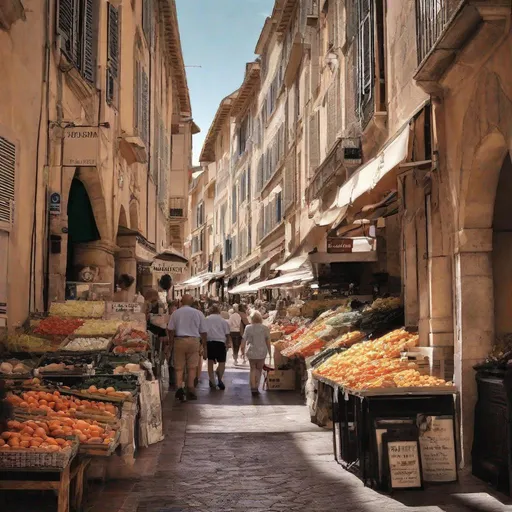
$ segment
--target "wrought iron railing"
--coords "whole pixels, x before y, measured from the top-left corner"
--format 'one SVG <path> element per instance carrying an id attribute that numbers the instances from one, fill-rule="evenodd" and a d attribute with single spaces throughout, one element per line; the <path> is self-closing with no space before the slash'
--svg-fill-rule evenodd
<path id="1" fill-rule="evenodd" d="M 451 15 L 455 10 L 458 4 L 460 4 L 460 0 L 416 0 L 417 47 L 418 51 L 418 65 L 422 62 L 435 45 L 448 21 Z"/>
<path id="2" fill-rule="evenodd" d="M 175 197 L 169 199 L 169 212 L 170 218 L 185 218 L 186 216 L 187 208 L 186 199 L 182 197 Z"/>

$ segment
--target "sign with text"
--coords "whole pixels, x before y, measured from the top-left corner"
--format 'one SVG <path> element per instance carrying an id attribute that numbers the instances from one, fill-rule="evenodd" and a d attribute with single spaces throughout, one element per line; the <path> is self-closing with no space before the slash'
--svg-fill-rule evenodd
<path id="1" fill-rule="evenodd" d="M 99 127 L 71 127 L 64 130 L 63 151 L 63 166 L 96 166 L 98 161 L 99 141 Z"/>
<path id="2" fill-rule="evenodd" d="M 327 253 L 351 253 L 353 249 L 353 240 L 349 238 L 335 237 L 327 237 Z"/>
<path id="3" fill-rule="evenodd" d="M 452 482 L 457 480 L 457 474 L 454 434 L 454 423 L 452 417 L 443 417 L 418 415 L 419 439 L 423 479 L 428 482 Z"/>
<path id="4" fill-rule="evenodd" d="M 391 480 L 391 489 L 408 488 L 420 488 L 422 484 L 418 448 L 418 442 L 413 440 L 408 441 L 389 441 L 387 444 L 387 453 L 389 464 L 389 469 Z"/>
<path id="5" fill-rule="evenodd" d="M 141 313 L 141 304 L 139 303 L 129 303 L 117 302 L 113 302 L 112 305 L 112 312 L 115 313 L 124 312 L 137 313 Z"/>
<path id="6" fill-rule="evenodd" d="M 49 210 L 51 215 L 60 215 L 61 213 L 61 197 L 59 193 L 55 192 L 50 195 L 50 199 Z"/>
<path id="7" fill-rule="evenodd" d="M 171 274 L 183 274 L 186 270 L 186 263 L 174 262 L 156 261 L 151 264 L 151 270 L 154 272 L 164 273 Z"/>

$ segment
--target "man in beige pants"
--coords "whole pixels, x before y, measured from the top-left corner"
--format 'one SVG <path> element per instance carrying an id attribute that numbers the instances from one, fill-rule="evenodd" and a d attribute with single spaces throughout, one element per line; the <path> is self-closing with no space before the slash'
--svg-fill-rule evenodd
<path id="1" fill-rule="evenodd" d="M 203 348 L 203 358 L 206 359 L 207 355 L 207 327 L 205 318 L 202 312 L 191 307 L 194 301 L 191 295 L 185 294 L 182 299 L 182 307 L 175 311 L 171 316 L 168 327 L 168 335 L 171 352 L 174 347 L 174 365 L 176 376 L 176 384 L 178 388 L 176 392 L 176 398 L 183 402 L 187 398 L 190 400 L 197 400 L 197 396 L 195 390 L 195 380 L 200 359 L 200 353 L 201 345 Z M 187 369 L 187 394 L 184 388 L 185 385 L 183 376 L 185 368 Z"/>

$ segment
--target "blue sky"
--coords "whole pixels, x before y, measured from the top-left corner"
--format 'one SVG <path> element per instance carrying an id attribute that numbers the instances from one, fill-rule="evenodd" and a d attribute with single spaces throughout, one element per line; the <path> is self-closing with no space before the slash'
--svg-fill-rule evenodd
<path id="1" fill-rule="evenodd" d="M 198 164 L 198 158 L 206 135 L 221 100 L 239 87 L 243 79 L 246 63 L 254 60 L 254 50 L 265 19 L 271 12 L 275 0 L 176 0 L 185 66 L 201 66 L 201 68 L 186 67 L 194 120 L 201 127 L 201 133 L 194 137 L 194 164 Z"/>

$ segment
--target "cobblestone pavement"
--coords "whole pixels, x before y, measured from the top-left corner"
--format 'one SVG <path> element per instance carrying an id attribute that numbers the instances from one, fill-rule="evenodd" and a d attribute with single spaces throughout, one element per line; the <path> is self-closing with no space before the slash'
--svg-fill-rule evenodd
<path id="1" fill-rule="evenodd" d="M 307 409 L 298 395 L 290 392 L 270 392 L 253 399 L 249 392 L 247 367 L 228 368 L 225 391 L 210 392 L 204 373 L 198 401 L 177 405 L 170 394 L 165 403 L 165 441 L 141 451 L 136 464 L 137 473 L 132 480 L 120 480 L 90 487 L 87 512 L 226 512 L 230 511 L 277 512 L 315 512 L 338 511 L 363 512 L 398 512 L 402 511 L 441 512 L 471 511 L 492 512 L 512 510 L 511 501 L 496 493 L 483 483 L 471 477 L 464 478 L 462 484 L 436 486 L 426 490 L 396 493 L 391 498 L 364 487 L 358 478 L 342 469 L 332 458 L 332 434 L 310 423 Z M 15 512 L 26 512 L 30 509 L 16 503 Z"/>

